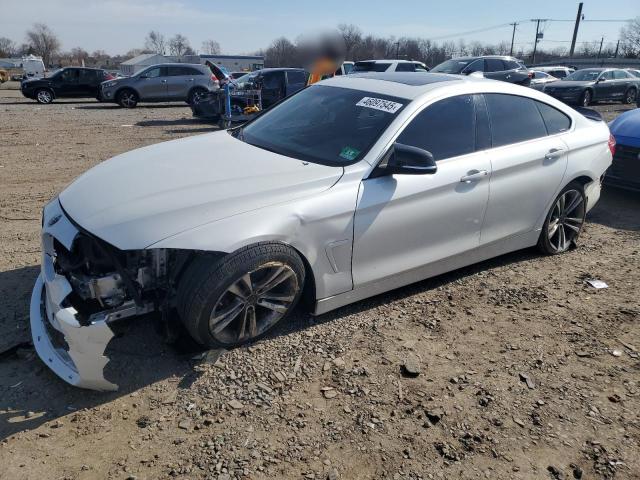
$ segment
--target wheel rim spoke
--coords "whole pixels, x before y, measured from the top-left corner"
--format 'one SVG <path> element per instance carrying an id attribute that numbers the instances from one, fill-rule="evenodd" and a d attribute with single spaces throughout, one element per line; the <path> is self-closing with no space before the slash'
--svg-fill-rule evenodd
<path id="1" fill-rule="evenodd" d="M 288 308 L 288 304 L 282 304 L 276 303 L 262 298 L 257 301 L 257 305 L 274 311 L 280 313 L 284 314 Z"/>
<path id="2" fill-rule="evenodd" d="M 579 233 L 580 229 L 580 228 L 576 226 L 569 223 L 565 222 L 564 227 L 566 227 L 570 229 L 576 233 Z"/>
<path id="3" fill-rule="evenodd" d="M 583 200 L 582 196 L 578 193 L 576 192 L 575 196 L 567 208 L 566 207 L 565 213 L 568 214 L 572 213 L 583 201 Z"/>
<path id="4" fill-rule="evenodd" d="M 260 283 L 256 289 L 259 293 L 263 293 L 273 289 L 289 278 L 293 275 L 293 271 L 289 269 L 285 269 L 284 267 L 277 267 L 275 272 L 265 280 Z"/>
<path id="5" fill-rule="evenodd" d="M 219 313 L 214 317 L 210 319 L 210 328 L 212 328 L 213 333 L 218 333 L 223 330 L 242 312 L 245 307 L 244 302 L 238 301 L 226 308 L 223 312 Z"/>

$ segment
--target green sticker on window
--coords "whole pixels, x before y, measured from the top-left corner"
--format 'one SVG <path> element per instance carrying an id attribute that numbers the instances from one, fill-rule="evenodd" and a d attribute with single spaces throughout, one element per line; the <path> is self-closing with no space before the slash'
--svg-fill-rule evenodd
<path id="1" fill-rule="evenodd" d="M 360 150 L 347 146 L 342 149 L 342 150 L 339 156 L 347 160 L 353 160 L 357 157 L 360 152 Z"/>

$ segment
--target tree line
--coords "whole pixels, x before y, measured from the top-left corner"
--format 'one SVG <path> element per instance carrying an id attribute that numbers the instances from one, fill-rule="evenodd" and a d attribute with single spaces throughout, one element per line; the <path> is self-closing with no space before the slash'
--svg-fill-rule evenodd
<path id="1" fill-rule="evenodd" d="M 417 60 L 433 66 L 453 57 L 471 55 L 511 54 L 511 44 L 505 41 L 494 44 L 476 41 L 468 42 L 462 39 L 439 42 L 424 38 L 408 37 L 382 37 L 363 33 L 359 27 L 351 24 L 339 24 L 335 35 L 340 39 L 344 59 L 356 61 L 367 59 L 395 58 Z M 154 29 L 148 33 L 141 48 L 135 48 L 122 55 L 112 56 L 100 49 L 90 53 L 79 46 L 62 52 L 60 39 L 47 24 L 36 23 L 26 33 L 25 42 L 19 44 L 7 37 L 0 37 L 0 58 L 33 54 L 42 57 L 46 66 L 70 65 L 83 63 L 103 67 L 114 66 L 131 57 L 145 53 L 169 54 L 177 57 L 196 54 L 187 37 L 179 33 L 169 38 Z M 619 45 L 608 43 L 601 47 L 600 42 L 579 42 L 574 55 L 578 58 L 611 57 L 640 58 L 640 16 L 621 27 Z M 267 47 L 251 54 L 264 55 L 266 67 L 305 66 L 307 52 L 302 36 L 292 41 L 284 36 L 276 39 Z M 568 45 L 550 49 L 537 47 L 536 62 L 568 58 Z M 514 46 L 512 54 L 526 61 L 530 59 L 530 54 L 533 47 L 532 42 L 528 44 L 519 43 Z M 217 54 L 221 53 L 218 41 L 211 39 L 203 42 L 198 53 Z"/>

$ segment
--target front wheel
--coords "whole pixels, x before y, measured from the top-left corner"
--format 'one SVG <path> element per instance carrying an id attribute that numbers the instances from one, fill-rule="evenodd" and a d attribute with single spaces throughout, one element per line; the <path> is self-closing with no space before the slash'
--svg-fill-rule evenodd
<path id="1" fill-rule="evenodd" d="M 189 105 L 193 105 L 199 102 L 202 98 L 208 92 L 204 89 L 200 88 L 194 88 L 190 93 L 187 99 L 187 102 Z"/>
<path id="2" fill-rule="evenodd" d="M 53 99 L 53 95 L 51 91 L 47 89 L 41 89 L 36 92 L 36 99 L 38 103 L 44 104 L 48 104 L 52 103 Z"/>
<path id="3" fill-rule="evenodd" d="M 291 247 L 276 243 L 261 243 L 246 247 L 223 257 L 202 257 L 195 260 L 186 271 L 179 286 L 177 296 L 177 307 L 185 327 L 197 342 L 212 347 L 233 348 L 259 339 L 290 314 L 300 298 L 304 286 L 305 274 L 304 264 L 298 254 Z"/>
<path id="4" fill-rule="evenodd" d="M 556 199 L 547 216 L 540 235 L 538 246 L 542 252 L 551 255 L 559 254 L 565 252 L 575 245 L 582 230 L 586 214 L 586 198 L 583 186 L 577 182 L 572 182 L 563 189 Z"/>
<path id="5" fill-rule="evenodd" d="M 135 108 L 138 102 L 138 98 L 135 92 L 128 89 L 120 91 L 117 95 L 116 100 L 119 105 L 124 108 Z"/>

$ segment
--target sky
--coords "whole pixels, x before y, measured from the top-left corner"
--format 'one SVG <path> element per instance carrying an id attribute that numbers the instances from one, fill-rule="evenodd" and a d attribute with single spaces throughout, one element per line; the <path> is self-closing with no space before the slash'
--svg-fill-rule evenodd
<path id="1" fill-rule="evenodd" d="M 203 41 L 210 39 L 218 41 L 224 54 L 251 53 L 268 46 L 271 41 L 281 36 L 294 40 L 298 35 L 334 27 L 341 23 L 356 24 L 365 33 L 397 37 L 410 36 L 443 40 L 464 38 L 467 42 L 478 41 L 493 43 L 511 40 L 512 27 L 505 24 L 518 21 L 515 44 L 528 50 L 532 47 L 536 24 L 529 19 L 538 18 L 571 20 L 566 22 L 542 22 L 544 40 L 540 47 L 568 46 L 571 39 L 578 2 L 567 0 L 506 1 L 500 0 L 461 0 L 448 2 L 425 0 L 271 0 L 267 1 L 251 0 L 232 1 L 202 0 L 0 0 L 0 36 L 9 37 L 19 44 L 25 41 L 25 33 L 34 22 L 45 22 L 61 39 L 63 51 L 79 46 L 91 52 L 100 49 L 110 54 L 124 54 L 130 49 L 143 47 L 146 34 L 151 30 L 158 30 L 168 37 L 180 33 L 186 36 L 195 50 L 199 50 Z M 586 20 L 622 19 L 640 16 L 640 0 L 585 0 L 583 11 Z M 603 35 L 606 43 L 616 43 L 622 22 L 582 22 L 577 41 L 599 41 Z M 486 28 L 483 32 L 466 33 Z"/>

